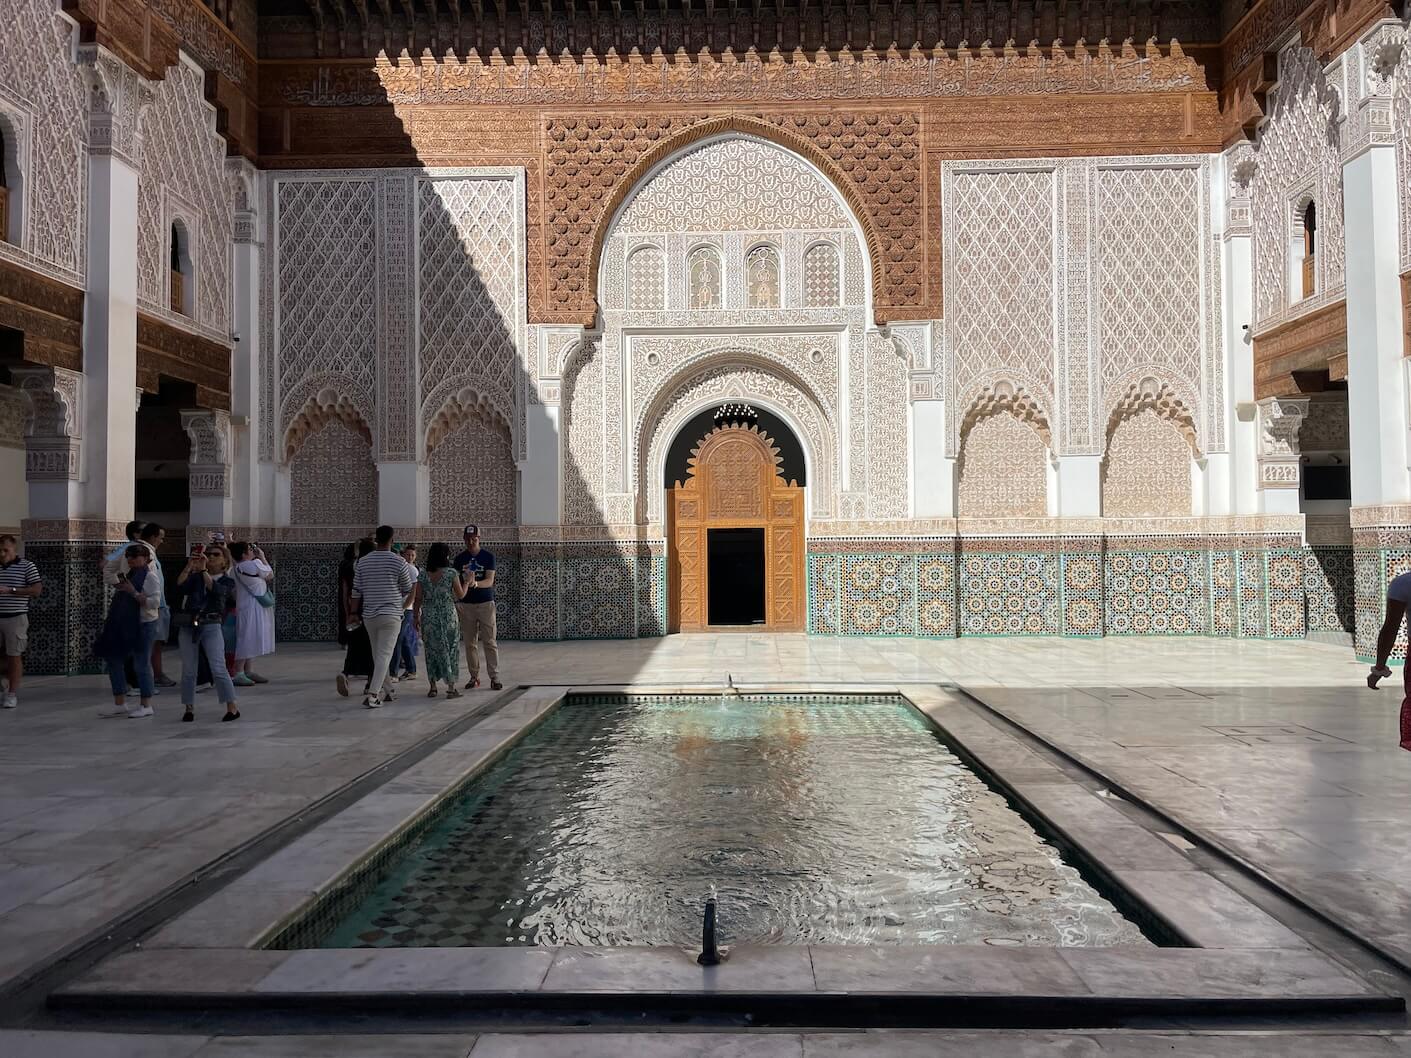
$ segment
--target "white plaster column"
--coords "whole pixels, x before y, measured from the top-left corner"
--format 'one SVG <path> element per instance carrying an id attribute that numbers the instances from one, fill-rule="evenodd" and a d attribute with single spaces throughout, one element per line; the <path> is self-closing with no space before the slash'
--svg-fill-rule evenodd
<path id="1" fill-rule="evenodd" d="M 1399 282 L 1399 224 L 1397 174 L 1391 100 L 1391 75 L 1397 61 L 1403 61 L 1400 27 L 1393 21 L 1377 25 L 1358 46 L 1345 54 L 1350 106 L 1344 134 L 1343 167 L 1347 297 L 1348 381 L 1352 502 L 1353 508 L 1407 503 L 1411 498 L 1411 477 L 1408 473 L 1408 410 Z"/>
<path id="2" fill-rule="evenodd" d="M 1223 351 L 1225 360 L 1226 406 L 1220 412 L 1225 417 L 1228 452 L 1221 458 L 1207 456 L 1206 512 L 1213 515 L 1229 513 L 1247 515 L 1260 510 L 1258 453 L 1259 433 L 1256 413 L 1252 340 L 1253 230 L 1250 188 L 1257 167 L 1256 156 L 1251 143 L 1240 143 L 1226 152 L 1221 159 L 1225 179 L 1220 182 L 1225 198 L 1224 224 L 1221 240 L 1223 287 Z"/>
<path id="3" fill-rule="evenodd" d="M 520 464 L 520 522 L 529 525 L 558 525 L 561 521 L 561 412 L 560 403 L 561 387 L 558 378 L 542 379 L 534 385 L 534 394 L 527 409 L 527 460 Z M 638 512 L 640 518 L 646 512 Z"/>
<path id="4" fill-rule="evenodd" d="M 1101 455 L 1060 455 L 1057 460 L 1056 482 L 1057 498 L 1053 513 L 1060 517 L 1097 517 L 1101 515 Z"/>
<path id="5" fill-rule="evenodd" d="M 401 460 L 382 460 L 377 462 L 378 476 L 379 522 L 395 526 L 424 526 L 430 523 L 430 471 L 427 463 Z M 466 468 L 472 479 L 474 468 Z"/>
<path id="6" fill-rule="evenodd" d="M 262 426 L 260 400 L 262 335 L 259 297 L 264 245 L 262 220 L 257 211 L 259 174 L 246 159 L 228 159 L 225 172 L 231 188 L 234 219 L 232 253 L 232 333 L 230 517 L 236 525 L 265 525 L 274 522 L 273 491 L 262 487 L 262 479 L 271 470 L 259 460 L 258 440 Z"/>
<path id="7" fill-rule="evenodd" d="M 911 383 L 910 415 L 911 419 L 912 511 L 914 518 L 952 518 L 955 510 L 955 460 L 944 455 L 947 429 L 945 401 L 936 397 L 934 377 L 929 373 L 912 372 Z"/>
<path id="8" fill-rule="evenodd" d="M 88 191 L 87 275 L 83 340 L 84 390 L 93 398 L 83 401 L 83 436 L 88 442 L 83 451 L 80 509 L 67 515 L 119 522 L 131 518 L 134 507 L 137 394 L 136 375 L 136 314 L 138 185 L 141 111 L 153 96 L 147 81 L 99 44 L 79 47 L 79 61 L 90 91 Z"/>
<path id="9" fill-rule="evenodd" d="M 1300 514 L 1300 452 L 1298 434 L 1307 413 L 1309 402 L 1307 398 L 1267 398 L 1258 402 L 1259 440 L 1259 514 Z"/>

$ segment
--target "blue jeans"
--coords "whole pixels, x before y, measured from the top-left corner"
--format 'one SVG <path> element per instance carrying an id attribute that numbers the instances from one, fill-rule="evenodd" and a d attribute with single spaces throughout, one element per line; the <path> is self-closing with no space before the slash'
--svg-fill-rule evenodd
<path id="1" fill-rule="evenodd" d="M 192 628 L 178 628 L 177 633 L 182 665 L 181 696 L 183 705 L 191 707 L 194 703 L 196 681 L 199 662 L 198 651 L 206 656 L 221 703 L 228 704 L 236 701 L 235 689 L 225 663 L 225 642 L 221 623 L 208 623 Z"/>
<path id="2" fill-rule="evenodd" d="M 127 681 L 125 673 L 125 662 L 131 657 L 138 680 L 139 691 L 142 698 L 151 698 L 154 692 L 154 679 L 151 658 L 159 621 L 142 621 L 139 642 L 135 653 L 110 656 L 106 660 L 106 666 L 114 696 L 124 696 L 127 692 Z"/>
<path id="3" fill-rule="evenodd" d="M 413 647 L 414 625 L 414 611 L 406 610 L 403 614 L 402 624 L 394 655 L 393 670 L 400 668 L 403 672 L 414 674 L 417 672 L 415 651 Z"/>

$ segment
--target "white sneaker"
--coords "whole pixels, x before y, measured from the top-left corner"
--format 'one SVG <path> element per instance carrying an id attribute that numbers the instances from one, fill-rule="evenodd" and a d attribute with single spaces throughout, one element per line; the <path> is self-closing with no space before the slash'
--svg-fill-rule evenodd
<path id="1" fill-rule="evenodd" d="M 100 709 L 98 714 L 100 718 L 108 718 L 127 717 L 129 714 L 130 707 L 126 705 L 115 705 Z"/>
<path id="2" fill-rule="evenodd" d="M 138 707 L 126 713 L 127 717 L 135 719 L 150 717 L 154 715 L 154 709 L 150 706 L 138 706 Z"/>
<path id="3" fill-rule="evenodd" d="M 364 698 L 364 706 L 368 708 L 380 708 L 382 702 L 374 695 L 369 695 Z"/>
<path id="4" fill-rule="evenodd" d="M 389 683 L 383 687 L 383 691 L 380 697 L 384 701 L 392 701 L 396 699 L 397 695 L 395 687 Z"/>
<path id="5" fill-rule="evenodd" d="M 0 708 L 9 709 L 15 709 L 18 705 L 17 695 L 13 693 L 6 693 L 0 700 Z"/>

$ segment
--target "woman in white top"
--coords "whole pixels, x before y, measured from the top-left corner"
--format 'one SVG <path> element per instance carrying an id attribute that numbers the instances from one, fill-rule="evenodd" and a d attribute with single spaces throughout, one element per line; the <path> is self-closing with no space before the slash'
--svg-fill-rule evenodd
<path id="1" fill-rule="evenodd" d="M 273 604 L 267 605 L 260 599 L 271 589 L 274 573 L 258 545 L 239 541 L 230 547 L 235 563 L 233 574 L 237 584 L 236 639 L 235 655 L 237 668 L 234 684 L 240 686 L 267 683 L 268 678 L 253 672 L 253 659 L 275 652 L 275 621 Z"/>

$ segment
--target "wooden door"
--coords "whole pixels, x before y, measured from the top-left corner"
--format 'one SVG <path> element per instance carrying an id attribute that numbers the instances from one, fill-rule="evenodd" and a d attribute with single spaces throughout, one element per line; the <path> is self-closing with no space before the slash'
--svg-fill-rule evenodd
<path id="1" fill-rule="evenodd" d="M 806 626 L 804 570 L 804 490 L 794 482 L 786 482 L 779 471 L 781 460 L 773 443 L 754 426 L 717 427 L 701 441 L 689 460 L 687 481 L 668 490 L 669 594 L 671 631 L 697 631 L 709 628 L 708 599 L 709 567 L 707 533 L 712 528 L 758 528 L 764 531 L 765 631 L 800 631 Z"/>

